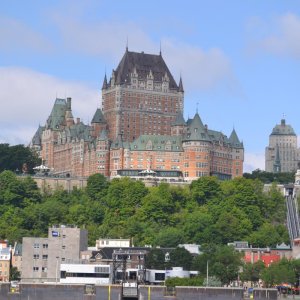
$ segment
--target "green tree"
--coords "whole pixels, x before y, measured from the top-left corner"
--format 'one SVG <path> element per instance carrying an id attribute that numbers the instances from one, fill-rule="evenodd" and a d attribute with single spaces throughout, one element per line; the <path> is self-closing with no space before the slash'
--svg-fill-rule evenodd
<path id="1" fill-rule="evenodd" d="M 265 267 L 264 263 L 260 260 L 256 262 L 252 264 L 253 263 L 247 263 L 243 265 L 243 270 L 240 276 L 240 279 L 243 281 L 250 281 L 254 283 L 256 283 L 261 279 L 262 273 L 265 268 Z"/>
<path id="2" fill-rule="evenodd" d="M 10 279 L 8 280 L 13 281 L 19 281 L 21 279 L 21 275 L 17 268 L 12 266 L 10 269 Z"/>
<path id="3" fill-rule="evenodd" d="M 235 251 L 233 247 L 229 246 L 219 246 L 217 249 L 213 258 L 212 263 L 209 263 L 210 267 L 210 274 L 215 276 L 221 280 L 222 284 L 230 284 L 232 281 L 237 280 L 239 271 L 242 264 L 241 259 L 241 253 Z"/>
<path id="4" fill-rule="evenodd" d="M 233 247 L 229 246 L 210 244 L 206 244 L 201 247 L 202 253 L 195 258 L 193 262 L 192 268 L 198 271 L 202 276 L 206 277 L 207 271 L 210 276 L 214 276 L 220 280 L 222 285 L 227 284 L 237 279 L 240 268 L 242 265 L 241 257 L 241 253 L 235 251 Z"/>
<path id="5" fill-rule="evenodd" d="M 286 259 L 282 259 L 281 261 L 273 263 L 267 268 L 263 270 L 262 275 L 262 279 L 267 287 L 271 287 L 275 285 L 279 285 L 283 283 L 287 283 L 294 284 L 296 280 L 296 275 L 295 270 L 292 263 Z"/>
<path id="6" fill-rule="evenodd" d="M 107 189 L 109 185 L 107 179 L 101 174 L 98 173 L 90 176 L 89 177 L 87 181 L 86 192 L 89 197 L 94 200 L 99 200 L 106 195 Z"/>
<path id="7" fill-rule="evenodd" d="M 269 223 L 264 223 L 259 229 L 259 230 L 254 232 L 250 234 L 249 239 L 250 244 L 254 246 L 255 247 L 268 247 L 266 246 L 275 247 L 277 243 L 278 244 L 284 242 L 283 238 L 279 235 L 276 229 L 276 227 Z"/>
<path id="8" fill-rule="evenodd" d="M 212 177 L 204 176 L 206 177 L 201 177 L 197 180 L 193 181 L 190 186 L 190 188 L 193 201 L 194 200 L 199 204 L 201 205 L 206 203 L 212 199 L 219 197 L 221 189 L 220 188 L 220 184 L 217 178 L 216 177 Z"/>
<path id="9" fill-rule="evenodd" d="M 215 226 L 223 244 L 237 240 L 241 240 L 245 238 L 248 234 L 248 233 L 252 231 L 252 224 L 248 219 L 245 213 L 240 209 L 236 207 L 232 207 L 231 211 L 224 211 L 219 217 L 215 225 Z"/>
<path id="10" fill-rule="evenodd" d="M 175 249 L 170 252 L 170 259 L 169 266 L 176 267 L 181 267 L 185 270 L 190 270 L 193 261 L 193 257 L 191 253 L 189 251 L 182 247 L 176 247 Z"/>
<path id="11" fill-rule="evenodd" d="M 176 247 L 180 244 L 184 242 L 184 235 L 182 230 L 180 229 L 175 228 L 171 227 L 167 227 L 160 230 L 155 240 L 155 244 L 158 246 L 165 247 Z"/>
<path id="12" fill-rule="evenodd" d="M 21 145 L 9 146 L 9 144 L 0 144 L 0 172 L 5 170 L 9 170 L 15 172 L 17 171 L 22 172 L 23 165 L 26 164 L 29 173 L 33 173 L 33 168 L 41 163 L 40 159 L 36 153 L 28 147 Z"/>
<path id="13" fill-rule="evenodd" d="M 165 268 L 165 255 L 163 251 L 161 249 L 157 248 L 152 248 L 147 255 L 145 261 L 145 265 L 147 269 L 153 269 L 164 270 Z"/>
<path id="14" fill-rule="evenodd" d="M 202 244 L 209 241 L 212 232 L 208 229 L 213 226 L 214 222 L 212 216 L 208 210 L 207 207 L 201 206 L 194 211 L 190 213 L 186 213 L 182 225 L 185 236 L 187 242 Z"/>

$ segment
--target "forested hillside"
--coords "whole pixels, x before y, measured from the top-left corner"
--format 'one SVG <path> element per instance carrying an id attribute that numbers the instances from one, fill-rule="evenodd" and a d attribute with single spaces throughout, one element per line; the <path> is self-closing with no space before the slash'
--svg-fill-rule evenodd
<path id="1" fill-rule="evenodd" d="M 0 238 L 7 239 L 11 242 L 19 240 L 24 236 L 46 236 L 48 226 L 55 224 L 75 224 L 81 227 L 85 226 L 89 232 L 89 244 L 93 246 L 99 237 L 124 238 L 132 238 L 136 246 L 152 245 L 169 246 L 175 246 L 180 243 L 215 244 L 222 244 L 239 240 L 247 240 L 252 246 L 274 246 L 278 243 L 284 242 L 289 243 L 288 234 L 285 225 L 285 210 L 284 199 L 275 186 L 267 194 L 263 193 L 263 185 L 261 181 L 243 178 L 220 182 L 214 177 L 202 177 L 188 186 L 178 187 L 162 184 L 158 187 L 146 188 L 142 182 L 133 181 L 128 178 L 116 179 L 109 182 L 100 174 L 95 174 L 89 178 L 87 188 L 82 190 L 75 190 L 69 194 L 62 190 L 42 194 L 31 177 L 20 178 L 10 171 L 5 171 L 0 174 Z"/>

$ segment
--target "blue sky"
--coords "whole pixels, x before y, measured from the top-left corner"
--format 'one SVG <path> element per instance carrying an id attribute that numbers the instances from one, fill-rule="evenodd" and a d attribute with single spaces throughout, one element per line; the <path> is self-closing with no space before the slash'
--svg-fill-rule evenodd
<path id="1" fill-rule="evenodd" d="M 130 51 L 158 53 L 161 46 L 163 56 L 177 82 L 181 73 L 185 91 L 185 118 L 193 116 L 197 108 L 202 119 L 211 129 L 219 130 L 228 135 L 234 126 L 245 147 L 245 172 L 264 167 L 264 150 L 273 127 L 285 115 L 288 124 L 292 125 L 296 133 L 300 133 L 299 111 L 300 79 L 300 1 L 288 0 L 240 0 L 132 1 L 95 1 L 91 0 L 79 1 L 15 1 L 2 1 L 0 11 L 0 142 L 28 144 L 38 125 L 44 125 L 56 97 L 72 97 L 73 113 L 75 117 L 81 117 L 84 122 L 89 122 L 101 101 L 101 87 L 105 71 L 110 77 L 112 69 L 116 68 L 125 50 L 127 38 Z"/>

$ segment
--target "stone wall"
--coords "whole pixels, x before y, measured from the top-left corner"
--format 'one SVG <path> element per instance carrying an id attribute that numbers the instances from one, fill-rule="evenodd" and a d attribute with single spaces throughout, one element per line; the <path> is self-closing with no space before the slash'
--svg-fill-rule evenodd
<path id="1" fill-rule="evenodd" d="M 56 300 L 121 300 L 122 289 L 120 285 L 98 286 L 89 290 L 85 285 L 63 284 L 28 284 L 22 283 L 19 287 L 19 292 L 10 292 L 10 283 L 2 283 L 0 286 L 0 300 Z M 239 300 L 243 299 L 243 289 L 239 288 L 223 288 L 187 287 L 177 287 L 172 294 L 172 290 L 167 293 L 164 286 L 139 286 L 139 300 L 160 300 L 164 299 L 173 300 L 235 300 Z M 259 300 L 277 300 L 277 289 L 258 289 L 254 291 L 254 299 Z M 92 290 L 94 292 L 89 294 L 86 292 Z"/>

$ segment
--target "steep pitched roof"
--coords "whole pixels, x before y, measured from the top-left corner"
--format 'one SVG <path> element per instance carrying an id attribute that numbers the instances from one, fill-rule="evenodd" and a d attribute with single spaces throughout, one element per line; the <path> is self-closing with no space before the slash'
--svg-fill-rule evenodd
<path id="1" fill-rule="evenodd" d="M 241 143 L 239 139 L 235 130 L 236 129 L 233 129 L 231 134 L 229 138 L 229 141 L 233 147 L 238 148 L 243 148 L 243 143 Z"/>
<path id="2" fill-rule="evenodd" d="M 209 137 L 207 128 L 205 128 L 198 113 L 196 113 L 194 117 L 188 124 L 187 132 L 184 137 L 184 140 L 187 141 L 210 141 L 210 137 Z"/>
<path id="3" fill-rule="evenodd" d="M 186 123 L 184 119 L 183 114 L 180 112 L 179 112 L 176 117 L 175 121 L 172 124 L 172 126 L 182 126 L 186 125 Z"/>
<path id="4" fill-rule="evenodd" d="M 56 98 L 55 102 L 50 115 L 47 120 L 46 125 L 46 127 L 55 130 L 59 129 L 59 126 L 63 124 L 65 120 L 65 115 L 67 108 L 67 104 L 65 99 Z"/>
<path id="5" fill-rule="evenodd" d="M 41 139 L 42 133 L 45 128 L 45 127 L 39 125 L 38 129 L 37 130 L 32 139 L 31 144 L 34 145 L 41 145 Z"/>
<path id="6" fill-rule="evenodd" d="M 147 54 L 143 52 L 141 53 L 126 51 L 116 70 L 114 72 L 116 80 L 116 84 L 123 84 L 130 81 L 130 75 L 135 69 L 140 79 L 146 80 L 147 76 L 151 71 L 153 75 L 155 81 L 161 82 L 166 73 L 169 78 L 169 85 L 170 89 L 174 89 L 178 90 L 178 87 L 175 81 L 164 60 L 161 55 Z"/>
<path id="7" fill-rule="evenodd" d="M 99 108 L 98 108 L 95 113 L 92 119 L 91 123 L 105 123 L 104 117 L 101 109 Z"/>
<path id="8" fill-rule="evenodd" d="M 119 134 L 116 140 L 111 143 L 111 149 L 118 149 L 122 148 L 124 149 L 123 139 L 121 134 Z"/>
<path id="9" fill-rule="evenodd" d="M 91 127 L 80 122 L 80 123 L 72 125 L 69 130 L 70 132 L 71 138 L 74 139 L 82 140 L 83 139 L 85 141 L 91 141 L 92 139 L 90 133 L 92 129 Z"/>

